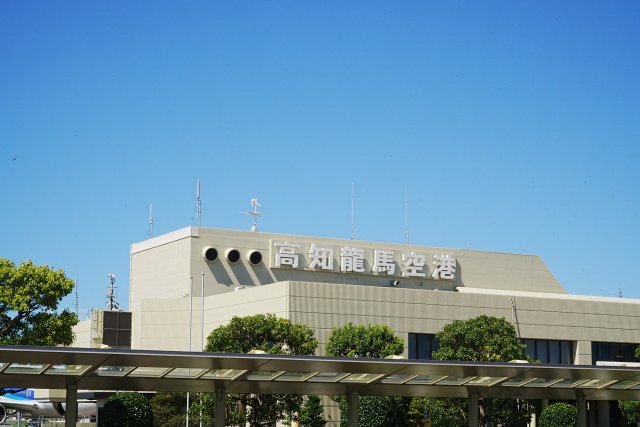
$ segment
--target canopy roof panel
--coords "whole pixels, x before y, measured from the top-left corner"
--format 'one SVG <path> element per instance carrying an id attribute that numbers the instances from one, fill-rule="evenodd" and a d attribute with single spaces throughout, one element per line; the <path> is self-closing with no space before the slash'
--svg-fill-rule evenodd
<path id="1" fill-rule="evenodd" d="M 391 395 L 447 397 L 467 397 L 471 394 L 487 397 L 572 400 L 581 397 L 591 400 L 638 400 L 640 396 L 640 367 L 473 362 L 430 361 L 395 359 L 367 359 L 280 355 L 182 352 L 45 347 L 0 346 L 0 383 L 12 387 L 29 387 L 63 389 L 70 385 L 86 390 L 174 391 L 210 392 L 223 387 L 227 393 L 310 394 L 330 395 L 355 392 L 365 395 Z"/>

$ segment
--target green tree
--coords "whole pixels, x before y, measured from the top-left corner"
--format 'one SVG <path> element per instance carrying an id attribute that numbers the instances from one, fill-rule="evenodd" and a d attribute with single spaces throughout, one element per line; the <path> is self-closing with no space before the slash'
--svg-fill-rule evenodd
<path id="1" fill-rule="evenodd" d="M 636 359 L 640 359 L 640 345 L 638 345 L 635 350 L 635 354 L 634 355 Z"/>
<path id="2" fill-rule="evenodd" d="M 439 350 L 433 353 L 433 358 L 437 360 L 508 362 L 517 359 L 521 360 L 526 359 L 524 352 L 526 347 L 519 339 L 513 325 L 504 318 L 483 315 L 464 321 L 455 321 L 446 325 L 437 335 Z"/>
<path id="3" fill-rule="evenodd" d="M 61 299 L 72 291 L 74 287 L 74 283 L 71 279 L 67 278 L 62 270 L 54 270 L 46 266 L 36 266 L 30 261 L 24 262 L 18 267 L 10 260 L 0 258 L 0 344 L 23 345 L 42 345 L 47 346 L 70 345 L 75 338 L 71 328 L 78 323 L 77 316 L 68 310 L 58 311 L 58 305 Z"/>
<path id="4" fill-rule="evenodd" d="M 400 355 L 403 351 L 404 345 L 401 339 L 395 336 L 390 328 L 385 325 L 354 325 L 350 322 L 341 327 L 332 329 L 326 347 L 327 354 L 332 356 L 351 357 L 374 358 L 382 358 L 393 355 Z"/>
<path id="5" fill-rule="evenodd" d="M 577 422 L 577 411 L 574 406 L 566 403 L 555 403 L 550 405 L 542 411 L 538 424 L 541 427 L 575 427 Z"/>
<path id="6" fill-rule="evenodd" d="M 313 355 L 317 346 L 317 340 L 313 337 L 313 332 L 308 326 L 293 323 L 286 319 L 279 318 L 272 314 L 260 314 L 246 317 L 233 317 L 228 324 L 217 328 L 208 335 L 206 351 L 215 352 L 247 353 L 253 350 L 260 350 L 270 354 Z M 274 426 L 277 421 L 286 419 L 291 414 L 299 411 L 302 403 L 302 396 L 296 395 L 274 395 L 240 394 L 228 396 L 228 400 L 225 404 L 227 408 L 235 408 L 228 413 L 233 423 L 241 423 L 244 416 L 251 427 Z"/>
<path id="7" fill-rule="evenodd" d="M 186 393 L 168 392 L 160 392 L 150 399 L 150 403 L 154 418 L 154 427 L 181 427 L 185 425 L 186 419 Z"/>
<path id="8" fill-rule="evenodd" d="M 323 417 L 323 409 L 320 397 L 316 395 L 309 395 L 303 404 L 300 411 L 298 419 L 300 427 L 324 427 L 326 423 Z"/>
<path id="9" fill-rule="evenodd" d="M 443 427 L 468 425 L 468 408 L 466 399 L 440 399 L 420 397 L 416 397 L 411 401 L 408 413 L 408 417 L 410 421 L 410 425 L 417 426 L 423 425 L 424 420 L 428 418 L 432 421 L 432 425 Z"/>
<path id="10" fill-rule="evenodd" d="M 640 401 L 618 401 L 618 406 L 623 416 L 626 420 L 628 424 L 635 425 L 640 422 Z"/>
<path id="11" fill-rule="evenodd" d="M 153 412 L 149 400 L 139 393 L 131 392 L 120 392 L 108 397 L 102 410 L 99 417 L 100 425 L 106 427 L 153 427 L 154 423 Z"/>
<path id="12" fill-rule="evenodd" d="M 440 348 L 433 353 L 433 359 L 440 360 L 475 361 L 505 362 L 526 359 L 524 352 L 526 347 L 520 340 L 513 325 L 503 318 L 482 315 L 465 321 L 455 321 L 447 325 L 436 335 Z M 534 403 L 526 401 L 491 399 L 486 398 L 479 401 L 480 419 L 482 425 L 499 424 L 515 426 L 521 426 L 526 425 L 535 409 Z M 434 426 L 449 426 L 454 418 L 457 424 L 468 424 L 468 401 L 464 399 L 445 399 L 429 398 L 424 401 L 425 407 L 431 414 Z"/>
<path id="13" fill-rule="evenodd" d="M 332 329 L 326 345 L 326 351 L 329 356 L 347 357 L 383 358 L 389 356 L 402 354 L 404 347 L 403 341 L 394 335 L 392 330 L 387 325 L 355 325 L 348 323 L 343 326 Z M 363 427 L 389 427 L 396 426 L 400 427 L 408 425 L 407 413 L 411 399 L 397 396 L 386 397 L 380 396 L 360 396 L 359 401 L 359 425 Z M 338 402 L 341 413 L 341 426 L 346 426 L 348 410 L 346 399 L 342 396 L 333 397 Z"/>

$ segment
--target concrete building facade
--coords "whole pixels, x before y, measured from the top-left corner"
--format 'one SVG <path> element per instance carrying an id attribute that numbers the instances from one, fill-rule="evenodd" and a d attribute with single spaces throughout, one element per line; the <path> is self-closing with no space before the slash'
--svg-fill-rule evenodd
<path id="1" fill-rule="evenodd" d="M 640 340 L 640 300 L 568 295 L 538 256 L 277 234 L 190 227 L 131 245 L 131 260 L 129 307 L 132 313 L 132 349 L 201 351 L 210 331 L 236 316 L 271 313 L 312 327 L 320 343 L 317 355 L 324 355 L 324 346 L 332 328 L 351 322 L 355 324 L 386 324 L 405 342 L 404 358 L 429 359 L 436 346 L 435 335 L 445 324 L 482 315 L 503 317 L 512 322 L 526 346 L 528 354 L 544 363 L 590 365 L 600 361 L 633 361 L 633 351 Z M 599 405 L 598 425 L 606 426 L 608 407 Z"/>
<path id="2" fill-rule="evenodd" d="M 330 330 L 348 322 L 369 324 L 382 323 L 389 325 L 406 344 L 405 357 L 413 356 L 412 340 L 415 334 L 434 334 L 450 321 L 467 319 L 483 314 L 504 317 L 514 323 L 522 339 L 531 340 L 561 341 L 564 351 L 570 343 L 570 360 L 563 354 L 564 363 L 593 364 L 594 353 L 617 352 L 599 347 L 598 343 L 636 344 L 640 342 L 640 300 L 568 295 L 539 258 L 535 256 L 298 236 L 190 227 L 131 245 L 131 275 L 129 307 L 133 313 L 132 348 L 189 350 L 201 349 L 208 333 L 234 316 L 269 312 L 312 327 L 317 333 L 321 354 Z M 445 274 L 441 268 L 443 258 L 451 264 Z M 554 359 L 557 348 L 550 351 Z M 620 354 L 616 362 L 626 357 Z"/>

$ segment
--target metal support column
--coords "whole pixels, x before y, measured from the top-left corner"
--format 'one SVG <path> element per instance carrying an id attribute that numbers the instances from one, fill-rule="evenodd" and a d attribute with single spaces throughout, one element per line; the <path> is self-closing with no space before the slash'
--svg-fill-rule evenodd
<path id="1" fill-rule="evenodd" d="M 76 426 L 78 410 L 77 393 L 77 386 L 72 384 L 66 386 L 65 413 L 65 427 L 74 427 Z"/>
<path id="2" fill-rule="evenodd" d="M 357 392 L 352 392 L 348 394 L 348 427 L 359 427 L 359 396 Z"/>
<path id="3" fill-rule="evenodd" d="M 469 427 L 478 427 L 479 423 L 479 398 L 478 394 L 471 394 L 468 399 L 469 401 Z"/>
<path id="4" fill-rule="evenodd" d="M 216 388 L 215 393 L 215 412 L 214 427 L 225 427 L 225 403 L 224 405 L 225 397 L 225 388 Z"/>
<path id="5" fill-rule="evenodd" d="M 577 427 L 587 427 L 587 419 L 588 421 L 587 412 L 587 404 L 584 396 L 579 396 L 576 401 L 577 417 Z"/>
<path id="6" fill-rule="evenodd" d="M 549 399 L 542 399 L 541 402 L 541 410 L 542 410 L 546 409 L 549 405 Z"/>
<path id="7" fill-rule="evenodd" d="M 610 420 L 609 416 L 610 410 L 609 405 L 609 401 L 597 401 L 596 405 L 597 409 L 597 427 L 610 427 Z"/>

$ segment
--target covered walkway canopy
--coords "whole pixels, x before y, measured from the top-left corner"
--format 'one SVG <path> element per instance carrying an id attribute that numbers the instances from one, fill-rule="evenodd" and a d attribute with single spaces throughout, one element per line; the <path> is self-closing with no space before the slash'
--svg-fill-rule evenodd
<path id="1" fill-rule="evenodd" d="M 42 347 L 0 346 L 0 384 L 13 387 L 35 387 L 67 390 L 67 405 L 73 404 L 78 390 L 186 391 L 197 392 L 238 393 L 346 395 L 391 395 L 471 398 L 472 402 L 483 397 L 572 400 L 583 402 L 587 400 L 640 400 L 640 369 L 636 367 L 613 366 L 549 365 L 545 364 L 431 361 L 396 359 L 368 359 L 258 354 L 243 354 Z"/>

